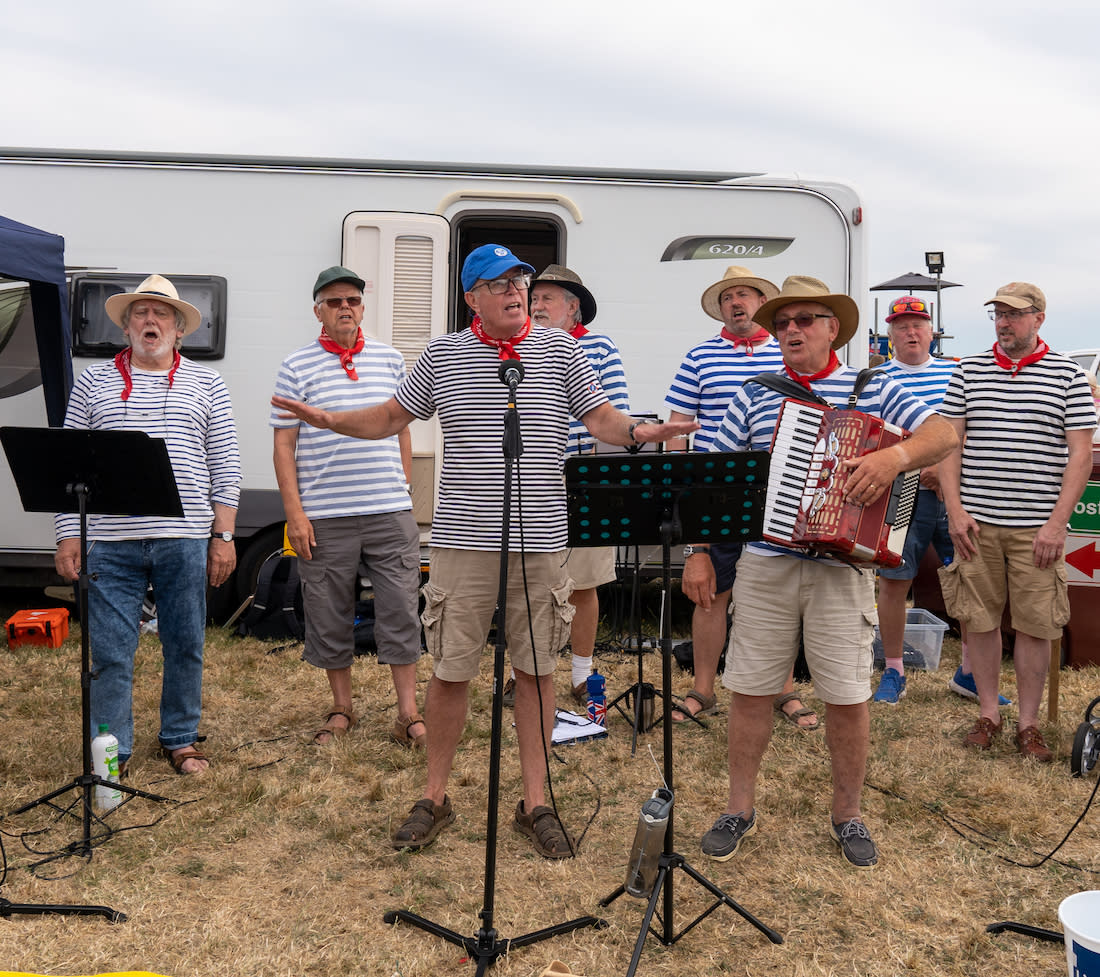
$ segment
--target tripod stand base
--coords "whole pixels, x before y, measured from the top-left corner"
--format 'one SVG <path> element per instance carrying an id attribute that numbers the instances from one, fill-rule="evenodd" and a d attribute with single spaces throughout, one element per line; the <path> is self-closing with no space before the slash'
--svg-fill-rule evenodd
<path id="1" fill-rule="evenodd" d="M 98 915 L 103 916 L 113 923 L 124 922 L 128 919 L 124 913 L 104 906 L 82 905 L 18 904 L 0 897 L 0 918 L 8 918 L 14 915 L 41 915 L 50 914 L 73 915 Z"/>
<path id="2" fill-rule="evenodd" d="M 476 960 L 478 965 L 477 974 L 481 975 L 499 957 L 507 953 L 512 949 L 526 946 L 585 927 L 607 928 L 608 924 L 605 920 L 589 915 L 548 927 L 511 939 L 499 939 L 495 930 L 482 930 L 472 937 L 464 937 L 456 932 L 416 914 L 402 910 L 386 912 L 382 920 L 388 924 L 403 921 L 420 928 L 466 950 L 472 960 Z"/>
<path id="3" fill-rule="evenodd" d="M 751 914 L 721 889 L 687 863 L 681 854 L 674 853 L 661 855 L 658 864 L 658 871 L 652 893 L 649 899 L 627 975 L 631 977 L 635 974 L 647 936 L 652 932 L 663 945 L 670 946 L 675 943 L 722 905 L 729 907 L 760 931 L 774 944 L 783 944 L 782 936 Z M 671 918 L 662 919 L 664 932 L 652 928 L 651 924 L 662 895 L 666 896 L 666 916 L 671 914 L 671 872 L 676 869 L 681 870 L 715 897 L 715 901 L 678 933 L 673 932 Z M 602 907 L 606 907 L 625 893 L 625 887 L 621 886 L 598 903 Z"/>

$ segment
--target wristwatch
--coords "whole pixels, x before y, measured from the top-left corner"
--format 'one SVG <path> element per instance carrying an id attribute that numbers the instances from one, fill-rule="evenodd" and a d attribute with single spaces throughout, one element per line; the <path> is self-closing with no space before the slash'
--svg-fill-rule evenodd
<path id="1" fill-rule="evenodd" d="M 220 532 L 211 532 L 210 539 L 221 539 L 222 541 L 229 542 L 233 541 L 235 537 L 233 533 L 229 531 L 224 531 Z"/>
<path id="2" fill-rule="evenodd" d="M 689 544 L 684 547 L 683 552 L 683 556 L 685 559 L 695 554 L 699 554 L 708 553 L 711 548 L 707 545 L 693 545 Z"/>

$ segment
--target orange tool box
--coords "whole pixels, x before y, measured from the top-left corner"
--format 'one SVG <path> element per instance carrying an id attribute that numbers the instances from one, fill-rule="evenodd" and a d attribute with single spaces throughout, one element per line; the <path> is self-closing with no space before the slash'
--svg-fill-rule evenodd
<path id="1" fill-rule="evenodd" d="M 64 607 L 38 610 L 25 610 L 17 612 L 6 621 L 9 648 L 14 648 L 26 644 L 59 647 L 69 634 L 69 611 Z"/>

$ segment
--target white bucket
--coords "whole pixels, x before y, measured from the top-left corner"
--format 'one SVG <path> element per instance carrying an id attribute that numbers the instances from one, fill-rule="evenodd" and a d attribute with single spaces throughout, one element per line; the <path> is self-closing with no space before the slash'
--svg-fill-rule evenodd
<path id="1" fill-rule="evenodd" d="M 1100 977 L 1100 889 L 1076 893 L 1061 901 L 1058 912 L 1059 919 L 1063 926 L 1069 977 Z"/>

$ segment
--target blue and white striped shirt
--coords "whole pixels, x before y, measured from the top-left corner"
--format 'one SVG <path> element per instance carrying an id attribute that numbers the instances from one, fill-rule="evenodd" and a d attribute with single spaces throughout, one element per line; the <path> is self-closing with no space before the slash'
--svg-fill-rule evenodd
<path id="1" fill-rule="evenodd" d="M 900 361 L 895 357 L 883 366 L 883 372 L 900 383 L 915 396 L 932 408 L 938 408 L 943 401 L 946 390 L 956 364 L 954 360 L 931 357 L 923 364 L 916 366 L 911 366 Z"/>
<path id="2" fill-rule="evenodd" d="M 299 495 L 305 513 L 309 520 L 404 511 L 412 507 L 402 463 L 397 435 L 381 440 L 360 439 L 313 427 L 293 419 L 280 418 L 278 410 L 272 409 L 269 424 L 274 428 L 299 427 L 295 451 Z M 388 345 L 365 337 L 364 348 L 352 358 L 358 380 L 349 379 L 336 354 L 325 351 L 317 340 L 291 353 L 282 363 L 274 385 L 276 395 L 306 402 L 329 411 L 344 411 L 382 404 L 391 398 L 406 374 L 403 356 Z"/>
<path id="3" fill-rule="evenodd" d="M 160 538 L 208 538 L 214 520 L 213 503 L 236 508 L 240 497 L 241 463 L 230 397 L 221 376 L 207 367 L 182 357 L 169 387 L 168 371 L 152 372 L 132 368 L 133 388 L 127 400 L 120 399 L 125 384 L 113 361 L 94 363 L 79 376 L 72 390 L 64 424 L 69 429 L 141 431 L 165 441 L 184 512 L 181 518 L 89 514 L 87 539 L 109 541 Z M 56 540 L 79 536 L 79 515 L 59 513 L 55 519 Z"/>
<path id="4" fill-rule="evenodd" d="M 769 450 L 780 407 L 785 396 L 760 384 L 746 384 L 735 395 L 715 436 L 710 451 Z M 880 374 L 871 379 L 861 393 L 854 409 L 880 417 L 894 425 L 913 431 L 936 413 L 894 380 Z M 844 365 L 827 377 L 811 383 L 812 391 L 835 407 L 845 407 L 859 371 Z M 791 550 L 778 545 L 758 542 L 749 544 L 749 550 L 764 555 L 794 555 Z"/>
<path id="5" fill-rule="evenodd" d="M 585 353 L 600 382 L 601 387 L 612 405 L 625 413 L 629 413 L 629 394 L 620 352 L 615 343 L 607 336 L 588 332 L 577 341 Z M 580 420 L 571 417 L 566 455 L 575 455 L 584 450 L 590 450 L 597 442 Z"/>
<path id="6" fill-rule="evenodd" d="M 743 346 L 736 346 L 720 334 L 691 349 L 685 356 L 673 380 L 665 402 L 665 408 L 697 419 L 702 428 L 694 434 L 693 450 L 707 451 L 731 401 L 745 380 L 760 373 L 770 373 L 782 368 L 782 354 L 777 341 L 772 337 L 764 344 L 754 347 L 751 356 Z"/>

